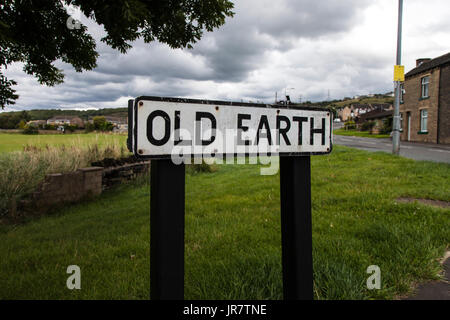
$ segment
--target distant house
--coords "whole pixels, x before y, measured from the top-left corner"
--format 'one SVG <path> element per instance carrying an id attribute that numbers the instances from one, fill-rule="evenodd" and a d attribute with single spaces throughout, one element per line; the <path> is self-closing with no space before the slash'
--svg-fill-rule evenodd
<path id="1" fill-rule="evenodd" d="M 52 125 L 58 126 L 67 124 L 68 125 L 75 125 L 81 128 L 84 128 L 84 123 L 82 119 L 77 116 L 56 116 L 47 120 L 47 124 Z"/>
<path id="2" fill-rule="evenodd" d="M 393 110 L 392 108 L 388 109 L 378 108 L 376 109 L 371 111 L 363 114 L 359 116 L 356 120 L 356 123 L 359 128 L 363 123 L 370 121 L 373 121 L 375 124 L 373 128 L 372 127 L 372 132 L 373 134 L 377 134 L 381 132 L 384 126 L 386 121 L 392 121 L 393 114 Z"/>
<path id="3" fill-rule="evenodd" d="M 434 59 L 418 59 L 416 62 L 416 67 L 406 74 L 401 95 L 400 113 L 401 119 L 401 140 L 423 142 L 450 144 L 450 52 Z"/>
<path id="4" fill-rule="evenodd" d="M 127 120 L 129 120 L 125 117 L 109 116 L 105 116 L 106 121 L 112 123 L 115 127 L 119 127 L 119 126 L 127 124 Z"/>
<path id="5" fill-rule="evenodd" d="M 394 107 L 390 104 L 363 104 L 355 103 L 345 107 L 338 110 L 338 117 L 343 121 L 347 121 L 352 119 L 354 120 L 361 116 L 362 115 L 372 111 L 379 110 L 390 110 Z"/>
<path id="6" fill-rule="evenodd" d="M 125 127 L 127 128 L 128 118 L 124 117 L 112 116 L 101 116 L 105 118 L 106 122 L 112 123 L 113 124 L 115 128 L 120 128 L 118 129 Z M 93 123 L 93 121 L 94 117 L 90 117 L 88 121 L 88 122 Z"/>
<path id="7" fill-rule="evenodd" d="M 41 127 L 48 123 L 47 122 L 46 120 L 33 120 L 28 122 L 27 121 L 27 125 L 29 126 L 38 127 L 36 128 Z"/>
<path id="8" fill-rule="evenodd" d="M 114 127 L 113 132 L 121 133 L 125 133 L 128 132 L 128 124 L 119 124 L 119 125 Z"/>

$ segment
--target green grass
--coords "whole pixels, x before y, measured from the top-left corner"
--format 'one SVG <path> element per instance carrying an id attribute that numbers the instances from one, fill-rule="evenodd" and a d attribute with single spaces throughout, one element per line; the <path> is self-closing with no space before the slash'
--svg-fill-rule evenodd
<path id="1" fill-rule="evenodd" d="M 366 131 L 350 130 L 346 130 L 342 128 L 343 129 L 339 129 L 333 130 L 333 134 L 337 135 L 348 136 L 366 137 L 371 138 L 390 138 L 390 135 L 388 134 L 370 134 L 370 133 Z"/>
<path id="2" fill-rule="evenodd" d="M 70 146 L 85 146 L 96 143 L 100 147 L 106 144 L 111 144 L 119 142 L 125 146 L 126 136 L 127 135 L 93 133 L 83 134 L 56 134 L 46 135 L 48 134 L 34 135 L 14 134 L 8 133 L 0 133 L 0 152 L 22 151 L 25 146 L 44 147 L 47 145 L 52 146 L 59 146 L 63 145 Z"/>
<path id="3" fill-rule="evenodd" d="M 312 163 L 313 256 L 314 259 L 315 299 L 387 299 L 410 292 L 410 284 L 436 278 L 440 267 L 438 260 L 450 243 L 449 209 L 436 208 L 417 203 L 396 203 L 395 199 L 400 196 L 435 199 L 450 201 L 450 165 L 427 162 L 419 162 L 383 153 L 373 153 L 337 146 L 330 156 L 313 156 Z M 149 295 L 149 187 L 145 184 L 134 184 L 104 193 L 99 199 L 68 207 L 20 226 L 0 226 L 0 299 L 147 299 Z M 185 297 L 189 299 L 282 299 L 279 194 L 279 176 L 261 176 L 257 165 L 220 165 L 217 172 L 204 174 L 186 175 L 186 252 Z M 70 291 L 66 287 L 66 267 L 74 263 L 81 267 L 81 290 Z M 369 265 L 378 265 L 381 269 L 382 290 L 366 290 L 366 270 Z"/>

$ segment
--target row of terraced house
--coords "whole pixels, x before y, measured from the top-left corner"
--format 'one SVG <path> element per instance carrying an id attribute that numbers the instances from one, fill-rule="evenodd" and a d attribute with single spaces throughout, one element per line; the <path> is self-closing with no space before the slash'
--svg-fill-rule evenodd
<path id="1" fill-rule="evenodd" d="M 401 140 L 407 141 L 426 142 L 444 144 L 450 144 L 450 52 L 434 59 L 418 59 L 416 62 L 416 67 L 410 71 L 405 76 L 405 80 L 402 86 L 401 95 L 400 113 L 401 117 Z"/>
<path id="2" fill-rule="evenodd" d="M 47 120 L 37 120 L 31 121 L 27 124 L 33 124 L 38 126 L 43 125 L 49 125 L 60 126 L 69 125 L 76 126 L 79 128 L 85 128 L 85 122 L 80 117 L 76 116 L 68 116 L 55 116 Z M 104 116 L 106 121 L 112 123 L 115 129 L 119 131 L 127 131 L 128 126 L 127 122 L 127 118 L 112 116 Z M 93 122 L 93 118 L 89 118 L 87 122 Z"/>

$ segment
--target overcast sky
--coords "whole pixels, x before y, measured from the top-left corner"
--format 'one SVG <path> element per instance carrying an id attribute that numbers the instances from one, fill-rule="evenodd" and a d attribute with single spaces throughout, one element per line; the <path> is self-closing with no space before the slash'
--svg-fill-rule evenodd
<path id="1" fill-rule="evenodd" d="M 21 64 L 10 65 L 4 74 L 20 83 L 15 87 L 20 97 L 15 106 L 9 107 L 4 111 L 40 108 L 83 109 L 93 108 L 126 107 L 128 99 L 144 95 L 273 103 L 277 91 L 280 98 L 286 90 L 293 101 L 318 101 L 343 97 L 373 93 L 385 93 L 393 90 L 392 76 L 396 50 L 397 0 L 235 0 L 234 18 L 229 18 L 223 27 L 211 33 L 205 33 L 201 41 L 194 45 L 194 49 L 175 50 L 156 42 L 148 44 L 136 40 L 133 49 L 124 55 L 97 41 L 97 49 L 100 54 L 97 69 L 77 74 L 71 66 L 61 63 L 56 64 L 65 72 L 65 83 L 54 87 L 41 86 L 34 78 L 23 73 Z M 433 58 L 450 52 L 450 2 L 446 0 L 404 0 L 403 47 L 402 63 L 408 71 L 415 66 L 415 59 L 426 57 Z M 103 29 L 83 17 L 81 22 L 88 26 L 90 33 L 98 40 L 102 37 Z"/>

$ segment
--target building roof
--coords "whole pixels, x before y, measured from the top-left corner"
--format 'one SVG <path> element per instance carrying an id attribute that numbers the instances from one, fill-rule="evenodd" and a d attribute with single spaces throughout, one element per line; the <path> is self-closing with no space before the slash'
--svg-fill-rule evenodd
<path id="1" fill-rule="evenodd" d="M 393 110 L 376 110 L 360 115 L 357 120 L 358 123 L 363 122 L 367 120 L 384 118 L 389 117 L 393 115 Z"/>
<path id="2" fill-rule="evenodd" d="M 429 70 L 440 66 L 447 63 L 450 63 L 450 52 L 446 54 L 431 60 L 423 63 L 417 67 L 408 72 L 405 76 L 406 77 L 410 77 L 424 72 Z"/>

